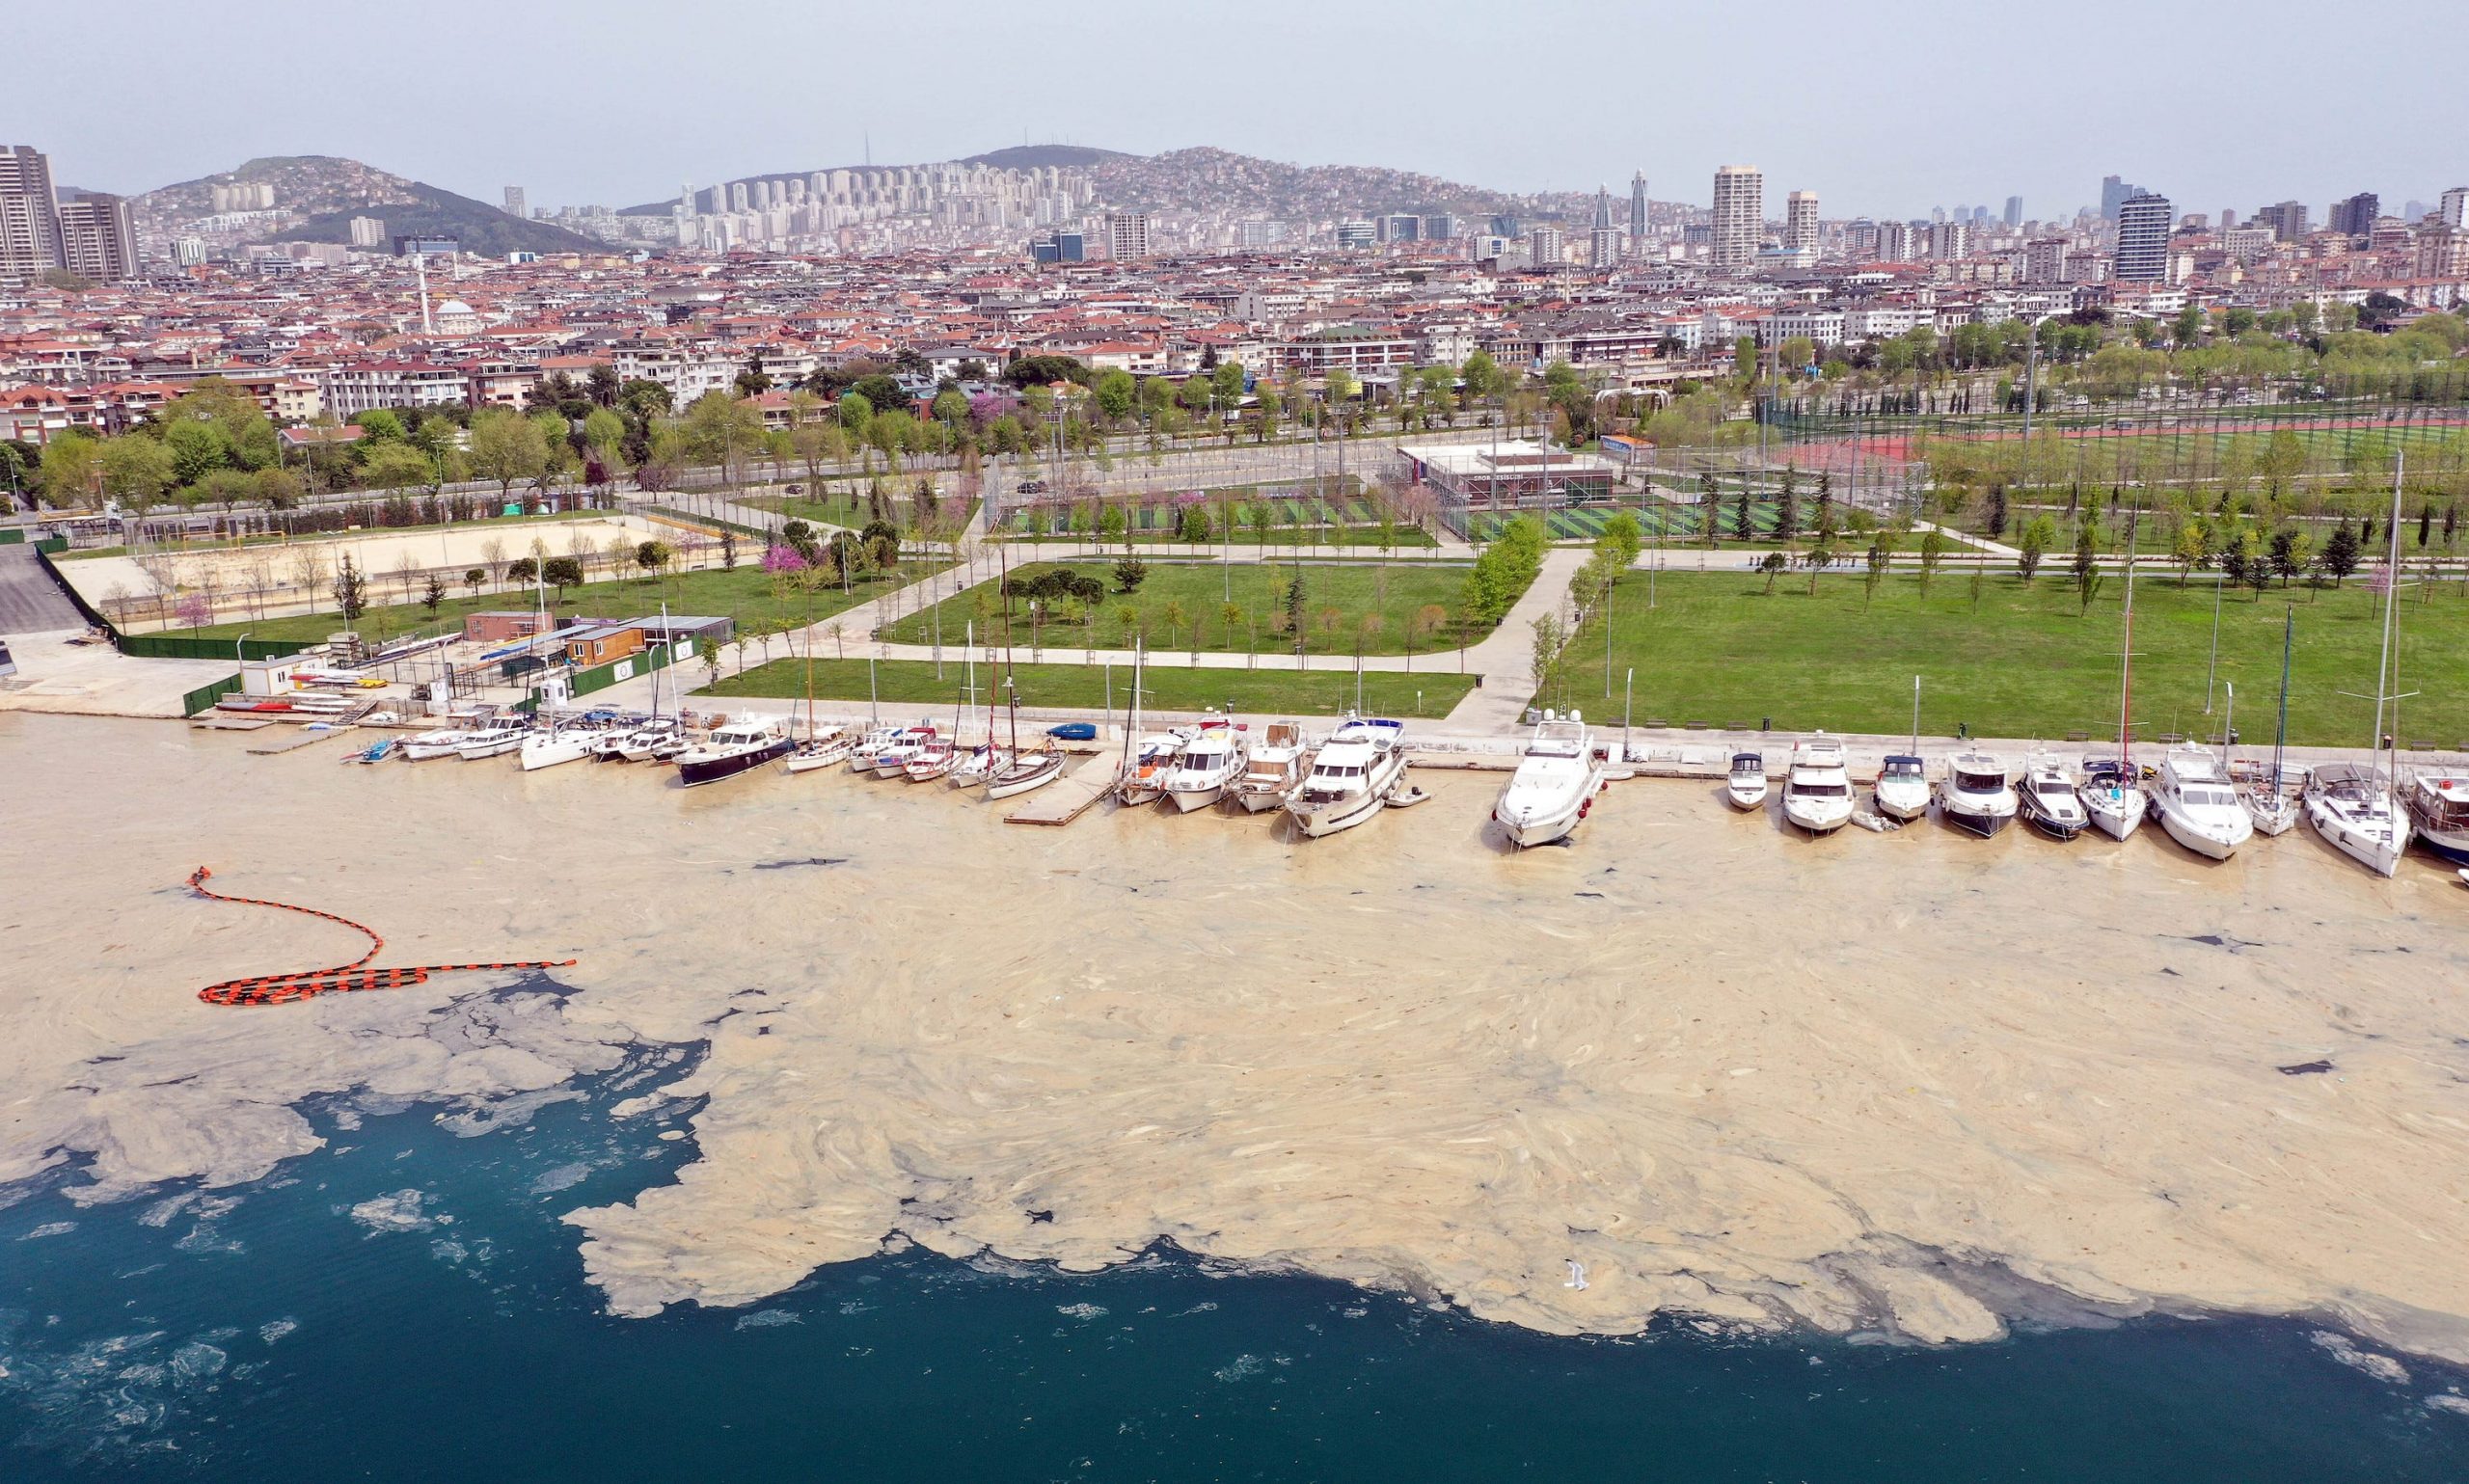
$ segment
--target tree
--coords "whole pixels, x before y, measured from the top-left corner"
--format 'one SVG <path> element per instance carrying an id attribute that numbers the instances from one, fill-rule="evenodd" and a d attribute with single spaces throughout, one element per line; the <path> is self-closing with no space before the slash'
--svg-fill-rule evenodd
<path id="1" fill-rule="evenodd" d="M 1427 604 L 1418 607 L 1409 618 L 1406 629 L 1408 662 L 1409 669 L 1416 643 L 1429 640 L 1447 622 L 1447 609 L 1439 604 Z"/>
<path id="2" fill-rule="evenodd" d="M 1759 563 L 1759 570 L 1765 573 L 1767 580 L 1764 591 L 1766 595 L 1772 595 L 1777 579 L 1788 566 L 1788 558 L 1781 551 L 1769 551 Z"/>
<path id="3" fill-rule="evenodd" d="M 1922 596 L 1926 597 L 1939 567 L 1952 544 L 1941 528 L 1933 526 L 1924 535 L 1919 551 L 1920 581 Z"/>
<path id="4" fill-rule="evenodd" d="M 1127 595 L 1136 592 L 1146 578 L 1146 564 L 1136 556 L 1126 555 L 1116 561 L 1113 571 L 1117 592 Z"/>
<path id="5" fill-rule="evenodd" d="M 100 445 L 98 466 L 106 494 L 142 509 L 159 498 L 173 484 L 173 458 L 162 443 L 139 433 L 109 439 Z"/>
<path id="6" fill-rule="evenodd" d="M 852 435 L 861 437 L 874 415 L 874 404 L 863 394 L 853 390 L 843 393 L 836 404 L 840 425 Z"/>
<path id="7" fill-rule="evenodd" d="M 2027 584 L 2033 580 L 2053 534 L 2053 524 L 2048 516 L 2041 516 L 2026 522 L 2018 538 L 2018 570 Z"/>
<path id="8" fill-rule="evenodd" d="M 2321 569 L 2334 577 L 2336 588 L 2360 566 L 2363 553 L 2362 542 L 2345 518 L 2326 542 L 2320 560 Z"/>
<path id="9" fill-rule="evenodd" d="M 1750 495 L 1745 487 L 1735 501 L 1732 520 L 1734 540 L 1745 542 L 1752 540 L 1754 534 Z"/>
<path id="10" fill-rule="evenodd" d="M 347 552 L 341 557 L 339 570 L 334 581 L 332 593 L 338 610 L 346 628 L 350 627 L 366 608 L 366 585 L 364 578 L 355 565 L 352 557 Z"/>
<path id="11" fill-rule="evenodd" d="M 1181 517 L 1180 532 L 1182 541 L 1192 544 L 1205 544 L 1212 538 L 1209 516 L 1203 505 L 1196 503 L 1185 508 Z"/>
<path id="12" fill-rule="evenodd" d="M 470 468 L 476 476 L 499 484 L 501 503 L 508 501 L 513 485 L 532 479 L 548 466 L 550 454 L 541 428 L 530 419 L 506 409 L 486 409 L 473 416 L 469 436 Z"/>
<path id="13" fill-rule="evenodd" d="M 93 494 L 100 469 L 101 442 L 80 431 L 71 431 L 55 438 L 42 450 L 35 480 L 41 501 L 57 509 L 82 505 Z"/>
<path id="14" fill-rule="evenodd" d="M 1799 512 L 1796 471 L 1787 467 L 1781 475 L 1780 488 L 1773 533 L 1776 539 L 1789 544 L 1797 536 L 1799 525 Z"/>
<path id="15" fill-rule="evenodd" d="M 1189 617 L 1180 600 L 1170 600 L 1160 612 L 1160 617 L 1169 630 L 1169 648 L 1174 647 L 1182 627 Z"/>
<path id="16" fill-rule="evenodd" d="M 503 580 L 508 583 L 529 583 L 540 578 L 540 564 L 537 558 L 526 556 L 506 563 L 503 570 Z"/>
<path id="17" fill-rule="evenodd" d="M 1138 389 L 1133 377 L 1126 370 L 1116 368 L 1100 373 L 1093 389 L 1099 411 L 1111 421 L 1120 421 L 1130 414 L 1135 404 Z"/>
<path id="18" fill-rule="evenodd" d="M 2181 524 L 2172 541 L 2171 558 L 2181 569 L 2181 587 L 2185 584 L 2193 568 L 2206 562 L 2210 553 L 2208 527 L 2201 520 L 2190 518 Z"/>
<path id="19" fill-rule="evenodd" d="M 560 590 L 561 595 L 565 590 L 583 583 L 584 577 L 581 561 L 573 556 L 548 558 L 539 564 L 538 575 L 542 580 Z"/>
<path id="20" fill-rule="evenodd" d="M 408 442 L 393 442 L 377 445 L 369 450 L 361 472 L 362 481 L 370 489 L 398 491 L 426 487 L 435 476 L 436 469 L 429 457 Z"/>
<path id="21" fill-rule="evenodd" d="M 422 606 L 431 619 L 435 618 L 440 607 L 448 595 L 446 584 L 438 575 L 433 573 L 428 577 L 421 600 Z"/>
<path id="22" fill-rule="evenodd" d="M 638 544 L 634 554 L 635 564 L 646 574 L 656 576 L 662 573 L 675 560 L 675 549 L 668 542 L 658 540 L 647 540 Z"/>
<path id="23" fill-rule="evenodd" d="M 203 419 L 185 418 L 168 424 L 162 440 L 171 460 L 173 478 L 177 484 L 196 485 L 212 472 L 226 469 L 231 461 L 231 449 L 227 436 L 215 425 Z"/>
<path id="24" fill-rule="evenodd" d="M 2005 532 L 2009 514 L 2007 498 L 2003 484 L 1993 484 L 1987 493 L 1982 527 L 1993 540 L 2001 538 Z"/>
<path id="25" fill-rule="evenodd" d="M 2078 592 L 2078 614 L 2086 612 L 2098 590 L 2100 580 L 2097 564 L 2098 551 L 2092 521 L 2079 522 L 2072 573 Z"/>

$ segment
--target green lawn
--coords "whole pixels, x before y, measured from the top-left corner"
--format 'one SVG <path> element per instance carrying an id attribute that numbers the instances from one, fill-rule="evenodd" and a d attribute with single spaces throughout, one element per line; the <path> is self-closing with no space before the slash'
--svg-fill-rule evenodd
<path id="1" fill-rule="evenodd" d="M 1237 553 L 1295 548 L 1339 548 L 1370 552 L 1378 549 L 1382 534 L 1377 526 L 1315 526 L 1300 527 L 1272 527 L 1264 544 L 1257 533 L 1247 527 L 1238 530 L 1232 544 Z M 1392 534 L 1394 550 L 1428 550 L 1438 546 L 1433 536 L 1419 527 L 1398 526 Z M 1003 540 L 1028 545 L 1086 546 L 1091 537 L 1070 534 L 1020 535 L 1007 531 Z M 1126 539 L 1137 546 L 1180 544 L 1180 533 L 1165 531 L 1129 532 Z M 1209 544 L 1214 547 L 1223 543 L 1214 533 Z"/>
<path id="2" fill-rule="evenodd" d="M 2110 576 L 2083 616 L 2069 580 L 2046 576 L 2030 586 L 2010 573 L 1987 575 L 1975 613 L 1969 573 L 1941 574 L 1924 599 L 1916 573 L 1887 576 L 1865 612 L 1859 575 L 1826 575 L 1810 597 L 1805 575 L 1793 572 L 1767 593 L 1761 576 L 1663 574 L 1650 610 L 1642 573 L 1623 578 L 1614 605 L 1610 690 L 1616 704 L 1625 668 L 1636 667 L 1635 717 L 1723 725 L 1772 718 L 1775 728 L 1895 734 L 1910 728 L 1913 675 L 1923 677 L 1921 732 L 1944 737 L 1966 722 L 1973 735 L 2062 741 L 2071 733 L 2116 734 L 2122 583 Z M 2219 678 L 2236 686 L 2238 729 L 2247 743 L 2270 742 L 2279 682 L 2283 614 L 2297 613 L 2290 704 L 2290 740 L 2302 743 L 2366 745 L 2373 730 L 2374 704 L 2339 692 L 2374 692 L 2380 627 L 2374 599 L 2354 580 L 2345 588 L 2233 591 L 2221 607 Z M 2136 584 L 2134 706 L 2137 738 L 2215 731 L 2221 718 L 2204 715 L 2213 588 L 2148 577 Z M 2459 659 L 2469 641 L 2469 602 L 2455 580 L 2425 604 L 2407 587 L 2399 613 L 2400 691 L 2423 692 L 2403 702 L 2398 736 L 2449 747 L 2469 742 L 2469 689 Z M 1542 699 L 1594 710 L 1604 704 L 1604 630 L 1590 619 L 1574 638 Z"/>
<path id="3" fill-rule="evenodd" d="M 775 593 L 773 580 L 748 559 L 732 572 L 714 569 L 673 574 L 658 581 L 636 579 L 593 582 L 550 596 L 555 612 L 625 619 L 657 612 L 665 600 L 673 614 L 733 617 L 741 634 L 755 626 L 805 621 L 808 596 L 793 588 Z M 358 630 L 368 641 L 382 643 L 416 631 L 431 632 L 460 627 L 467 613 L 529 608 L 536 601 L 530 589 L 502 589 L 473 596 L 459 589 L 443 603 L 434 618 L 419 604 L 374 607 L 362 614 Z M 320 642 L 342 626 L 331 608 L 323 613 L 236 621 L 174 633 L 204 638 L 232 638 L 248 634 L 260 640 Z M 899 573 L 872 575 L 855 582 L 845 595 L 836 584 L 812 595 L 812 612 L 818 620 L 869 601 L 950 563 L 910 561 Z"/>
<path id="4" fill-rule="evenodd" d="M 1278 670 L 1266 658 L 1258 669 L 1185 668 L 1163 662 L 1147 667 L 1143 676 L 1146 704 L 1159 709 L 1196 712 L 1214 706 L 1250 714 L 1342 715 L 1355 705 L 1356 678 L 1349 672 Z M 1442 716 L 1473 688 L 1474 678 L 1436 670 L 1430 673 L 1366 672 L 1362 678 L 1362 702 L 1367 714 Z M 1099 709 L 1109 706 L 1109 673 L 1104 666 L 1019 663 L 1014 671 L 1022 707 Z M 958 660 L 946 661 L 940 680 L 932 661 L 881 661 L 875 666 L 879 699 L 885 703 L 950 710 L 960 696 L 964 667 Z M 805 663 L 799 660 L 779 660 L 726 678 L 704 692 L 719 696 L 801 698 L 806 692 Z M 866 699 L 870 690 L 866 661 L 819 659 L 814 663 L 814 692 L 819 698 Z M 1111 704 L 1119 709 L 1127 703 L 1128 666 L 1113 666 Z M 991 665 L 978 665 L 979 705 L 995 680 Z"/>
<path id="5" fill-rule="evenodd" d="M 1134 623 L 1153 647 L 1293 653 L 1293 639 L 1279 631 L 1288 584 L 1298 578 L 1297 565 L 1277 563 L 1150 563 L 1145 580 L 1133 596 L 1114 593 L 1114 559 L 1030 563 L 1013 570 L 1016 578 L 1030 578 L 1056 567 L 1070 568 L 1105 584 L 1109 595 L 1087 626 L 1049 618 L 1040 627 L 1046 648 L 1130 647 L 1119 609 L 1133 607 Z M 1300 564 L 1307 653 L 1352 654 L 1359 639 L 1366 654 L 1406 654 L 1408 621 L 1428 604 L 1453 610 L 1467 575 L 1464 567 L 1399 562 L 1387 565 Z M 940 632 L 944 642 L 953 643 L 972 620 L 982 640 L 1000 632 L 1002 605 L 997 585 L 989 582 L 941 604 Z M 936 622 L 932 608 L 890 625 L 884 637 L 912 644 L 933 641 Z M 1452 617 L 1437 634 L 1415 642 L 1417 652 L 1470 642 L 1488 631 L 1463 631 Z M 1015 603 L 1014 643 L 1025 647 L 1032 639 L 1025 605 Z M 1242 612 L 1230 634 L 1222 614 L 1231 585 L 1232 603 Z M 1361 625 L 1369 614 L 1378 615 L 1378 627 L 1366 634 Z M 1170 606 L 1180 606 L 1181 622 L 1170 622 Z"/>

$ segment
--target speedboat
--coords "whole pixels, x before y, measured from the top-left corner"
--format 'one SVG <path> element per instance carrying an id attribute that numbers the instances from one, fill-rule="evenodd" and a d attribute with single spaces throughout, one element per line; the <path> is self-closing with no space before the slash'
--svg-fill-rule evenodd
<path id="1" fill-rule="evenodd" d="M 961 754 L 945 777 L 948 784 L 954 788 L 968 789 L 986 783 L 1009 765 L 1011 758 L 1009 750 L 995 745 L 990 742 Z"/>
<path id="2" fill-rule="evenodd" d="M 1143 806 L 1163 796 L 1166 778 L 1172 772 L 1184 747 L 1196 737 L 1198 729 L 1186 726 L 1142 736 L 1136 742 L 1118 788 L 1119 801 L 1126 806 Z"/>
<path id="3" fill-rule="evenodd" d="M 685 746 L 683 723 L 675 718 L 657 718 L 629 734 L 617 748 L 617 757 L 626 762 L 665 761 L 677 755 Z"/>
<path id="4" fill-rule="evenodd" d="M 1378 814 L 1406 772 L 1402 742 L 1403 723 L 1389 718 L 1349 719 L 1341 725 L 1316 756 L 1311 770 L 1283 805 L 1306 837 L 1317 838 L 1349 828 Z"/>
<path id="5" fill-rule="evenodd" d="M 846 730 L 834 727 L 800 742 L 784 760 L 785 770 L 792 774 L 828 768 L 847 761 L 856 742 Z"/>
<path id="6" fill-rule="evenodd" d="M 2430 852 L 2456 865 L 2469 864 L 2469 772 L 2426 770 L 2412 774 L 2401 794 L 2409 814 L 2416 842 Z"/>
<path id="7" fill-rule="evenodd" d="M 2052 754 L 2037 750 L 2027 756 L 2023 776 L 2017 790 L 2018 811 L 2025 822 L 2053 839 L 2070 842 L 2089 824 L 2088 813 L 2075 786 Z"/>
<path id="8" fill-rule="evenodd" d="M 2152 792 L 2152 802 L 2165 830 L 2184 848 L 2213 859 L 2226 860 L 2253 835 L 2252 822 L 2216 757 L 2197 743 L 2181 743 L 2168 750 Z"/>
<path id="9" fill-rule="evenodd" d="M 903 770 L 910 782 L 929 782 L 948 774 L 956 762 L 956 747 L 951 738 L 939 736 L 931 740 L 915 754 L 909 759 Z"/>
<path id="10" fill-rule="evenodd" d="M 1763 806 L 1769 793 L 1769 782 L 1762 754 L 1744 751 L 1732 755 L 1726 788 L 1726 799 L 1734 808 L 1746 811 L 1757 810 Z"/>
<path id="11" fill-rule="evenodd" d="M 514 751 L 520 747 L 529 729 L 526 722 L 497 722 L 469 734 L 457 752 L 465 760 L 477 761 Z"/>
<path id="12" fill-rule="evenodd" d="M 2412 828 L 2409 814 L 2395 798 L 2384 771 L 2369 765 L 2322 764 L 2312 769 L 2303 800 L 2307 820 L 2327 842 L 2383 877 L 2394 876 L 2400 856 L 2406 847 Z"/>
<path id="13" fill-rule="evenodd" d="M 714 729 L 702 742 L 679 754 L 676 760 L 682 783 L 689 788 L 736 776 L 787 755 L 796 745 L 778 721 L 760 719 L 728 724 Z"/>
<path id="14" fill-rule="evenodd" d="M 1603 767 L 1594 755 L 1590 736 L 1575 712 L 1565 718 L 1547 717 L 1536 724 L 1520 763 L 1499 796 L 1492 814 L 1512 845 L 1520 849 L 1552 843 L 1567 837 L 1590 810 L 1592 799 L 1604 787 Z"/>
<path id="15" fill-rule="evenodd" d="M 1247 756 L 1246 740 L 1240 732 L 1222 719 L 1203 724 L 1198 735 L 1191 739 L 1163 781 L 1164 796 L 1182 813 L 1212 805 L 1243 772 Z"/>
<path id="16" fill-rule="evenodd" d="M 1053 751 L 1032 750 L 1022 752 L 988 779 L 987 796 L 990 801 L 1025 793 L 1052 782 L 1062 774 L 1066 755 Z"/>
<path id="17" fill-rule="evenodd" d="M 1783 810 L 1786 820 L 1814 835 L 1831 833 L 1850 820 L 1855 802 L 1844 749 L 1839 740 L 1820 733 L 1796 743 L 1784 782 Z"/>
<path id="18" fill-rule="evenodd" d="M 1911 821 L 1925 817 L 1930 796 L 1923 760 L 1914 754 L 1886 756 L 1873 791 L 1874 800 L 1880 813 L 1899 821 Z"/>
<path id="19" fill-rule="evenodd" d="M 937 736 L 936 728 L 928 722 L 901 729 L 873 755 L 873 771 L 878 778 L 905 778 L 908 763 L 922 752 Z"/>
<path id="20" fill-rule="evenodd" d="M 581 760 L 589 755 L 591 745 L 600 736 L 596 731 L 580 727 L 568 727 L 548 732 L 534 732 L 523 739 L 519 751 L 520 768 L 528 771 Z"/>
<path id="21" fill-rule="evenodd" d="M 1248 813 L 1280 807 L 1302 778 L 1304 747 L 1301 728 L 1292 722 L 1272 722 L 1266 727 L 1262 740 L 1249 749 L 1246 767 L 1226 793 Z"/>
<path id="22" fill-rule="evenodd" d="M 2285 765 L 2276 778 L 2267 767 L 2246 784 L 2241 797 L 2257 833 L 2267 836 L 2278 836 L 2288 832 L 2295 823 L 2309 770 L 2297 765 Z"/>
<path id="23" fill-rule="evenodd" d="M 407 759 L 415 762 L 448 756 L 459 756 L 461 747 L 474 734 L 463 729 L 441 729 L 410 736 L 402 739 L 402 752 Z"/>
<path id="24" fill-rule="evenodd" d="M 613 723 L 592 737 L 587 745 L 587 753 L 595 762 L 623 761 L 622 749 L 637 728 L 634 724 Z"/>
<path id="25" fill-rule="evenodd" d="M 1949 758 L 1947 777 L 1939 785 L 1938 801 L 1941 817 L 1953 825 L 1985 838 L 1994 836 L 2016 818 L 2021 804 L 2002 759 L 1971 747 Z"/>
<path id="26" fill-rule="evenodd" d="M 2115 758 L 2086 758 L 2081 765 L 2077 794 L 2093 825 L 2119 842 L 2131 835 L 2146 817 L 2148 798 L 2126 762 Z"/>

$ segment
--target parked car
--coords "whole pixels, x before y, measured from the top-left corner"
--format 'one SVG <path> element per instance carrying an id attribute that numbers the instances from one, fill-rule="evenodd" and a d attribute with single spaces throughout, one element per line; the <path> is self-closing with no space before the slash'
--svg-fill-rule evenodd
<path id="1" fill-rule="evenodd" d="M 1016 492 L 1022 495 L 1033 495 L 1045 493 L 1047 487 L 1044 479 L 1031 479 L 1019 483 L 1016 488 Z"/>
<path id="2" fill-rule="evenodd" d="M 1046 735 L 1053 740 L 1085 742 L 1097 740 L 1097 729 L 1094 723 L 1080 721 L 1061 723 L 1048 729 Z"/>

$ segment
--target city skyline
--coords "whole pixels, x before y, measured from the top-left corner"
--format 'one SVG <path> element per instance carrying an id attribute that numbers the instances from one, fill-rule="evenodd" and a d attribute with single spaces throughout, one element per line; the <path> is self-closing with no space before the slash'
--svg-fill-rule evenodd
<path id="1" fill-rule="evenodd" d="M 125 85 L 102 95 L 41 67 L 22 80 L 19 133 L 44 143 L 62 187 L 134 195 L 267 155 L 338 154 L 489 201 L 520 182 L 534 205 L 622 204 L 672 195 L 676 180 L 710 182 L 862 163 L 920 164 L 1028 143 L 1068 142 L 1147 155 L 1202 144 L 1279 161 L 1397 168 L 1500 192 L 1615 190 L 1642 167 L 1664 199 L 1706 204 L 1717 165 L 1753 159 L 1781 189 L 1815 189 L 1834 214 L 1909 220 L 1943 204 L 2022 198 L 2034 219 L 2070 217 L 2111 173 L 2150 183 L 2190 212 L 2293 198 L 2321 205 L 2361 193 L 2432 201 L 2460 172 L 2431 101 L 2389 103 L 2369 157 L 2354 133 L 2324 129 L 2316 111 L 2240 112 L 2237 132 L 2189 126 L 2210 101 L 2248 98 L 2241 77 L 2283 67 L 2327 76 L 2358 42 L 2271 25 L 2272 0 L 2235 41 L 2247 52 L 2159 91 L 2120 70 L 2069 77 L 2065 131 L 1981 128 L 1976 90 L 1915 88 L 1893 110 L 1837 109 L 1821 131 L 1787 93 L 1773 109 L 1738 108 L 1737 58 L 1785 33 L 1859 76 L 1900 62 L 1912 33 L 1930 32 L 1933 67 L 1958 76 L 2003 65 L 2004 41 L 1951 19 L 1941 36 L 1925 20 L 1886 30 L 1792 0 L 1749 18 L 1543 7 L 1504 36 L 1470 10 L 1463 24 L 1398 25 L 1398 7 L 1377 6 L 1338 17 L 1273 6 L 1257 28 L 1166 21 L 1135 36 L 1069 18 L 988 15 L 967 53 L 922 47 L 888 19 L 754 7 L 688 31 L 619 24 L 626 3 L 589 13 L 555 4 L 514 14 L 448 5 L 443 14 L 487 15 L 486 33 L 449 24 L 401 37 L 392 84 L 360 76 L 354 40 L 326 24 L 287 24 L 288 1 L 259 7 L 244 54 L 288 82 L 247 111 L 208 109 L 196 63 L 232 49 L 228 19 L 167 14 L 116 63 Z M 1479 107 L 1331 115 L 1324 101 L 1370 64 L 1398 75 L 1538 82 L 1577 65 L 1540 38 L 1586 34 L 1587 50 L 1657 57 L 1657 106 L 1631 119 L 1504 129 Z M 661 95 L 657 125 L 631 121 L 619 105 L 600 130 L 430 130 L 418 119 L 504 111 L 502 73 L 470 64 L 483 46 L 571 60 L 614 98 Z M 1139 104 L 1139 84 L 1190 68 L 1205 54 L 1212 76 L 1243 83 L 1240 106 Z M 2196 20 L 2094 3 L 2162 51 Z M 30 56 L 75 43 L 73 21 L 57 13 L 23 19 Z M 747 67 L 756 55 L 818 57 L 817 89 Z M 1019 80 L 1075 67 L 1102 86 L 1024 90 Z M 918 106 L 920 97 L 989 100 L 982 106 Z M 1673 117 L 1702 121 L 1683 135 L 1668 127 Z M 842 54 L 865 57 L 862 68 L 834 68 Z"/>

